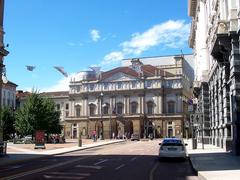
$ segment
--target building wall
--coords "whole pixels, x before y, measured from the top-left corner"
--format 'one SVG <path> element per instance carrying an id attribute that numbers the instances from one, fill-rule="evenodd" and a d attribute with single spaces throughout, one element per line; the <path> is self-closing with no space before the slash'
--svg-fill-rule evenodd
<path id="1" fill-rule="evenodd" d="M 17 85 L 13 83 L 8 82 L 8 83 L 2 85 L 2 90 L 1 88 L 2 92 L 1 94 L 2 96 L 1 101 L 1 105 L 5 107 L 11 107 L 9 108 L 15 109 L 16 107 L 16 89 Z"/>
<path id="2" fill-rule="evenodd" d="M 70 83 L 70 87 L 69 96 L 71 100 L 69 112 L 70 117 L 66 118 L 66 122 L 73 123 L 77 123 L 80 129 L 86 129 L 89 138 L 95 130 L 99 138 L 102 131 L 105 138 L 111 138 L 112 134 L 116 136 L 121 136 L 125 134 L 128 136 L 133 133 L 137 133 L 142 137 L 148 136 L 152 132 L 156 137 L 175 136 L 185 136 L 185 121 L 189 121 L 188 115 L 185 108 L 182 107 L 187 103 L 188 98 L 192 95 L 189 88 L 190 87 L 193 74 L 187 74 L 183 76 L 184 69 L 183 62 L 186 60 L 179 58 L 180 64 L 175 63 L 170 66 L 160 68 L 168 71 L 173 69 L 174 75 L 167 77 L 155 74 L 154 76 L 145 78 L 141 77 L 136 78 L 126 73 L 117 73 L 113 74 L 108 78 L 101 81 L 85 81 L 81 81 L 82 78 L 74 77 Z M 117 114 L 117 103 L 123 103 L 123 110 L 122 114 Z M 148 110 L 147 103 L 151 102 L 153 103 L 153 114 L 148 114 Z M 131 114 L 131 103 L 137 102 L 136 113 Z M 167 105 L 167 104 L 172 102 L 174 103 L 174 112 L 172 113 Z M 109 105 L 109 109 L 107 114 L 103 114 L 103 105 L 105 105 Z M 95 106 L 95 110 L 94 114 L 90 115 L 90 106 Z M 80 116 L 76 116 L 77 107 L 80 108 Z M 192 71 L 191 66 L 186 66 Z M 122 87 L 118 87 L 120 83 Z"/>
<path id="3" fill-rule="evenodd" d="M 213 1 L 209 0 L 201 1 L 189 0 L 189 13 L 192 18 L 192 26 L 190 40 L 189 38 L 190 45 L 194 50 L 197 55 L 195 58 L 200 67 L 205 68 L 199 57 L 206 57 L 208 66 L 209 65 L 206 79 L 196 77 L 197 80 L 208 83 L 209 108 L 210 130 L 210 134 L 212 143 L 227 150 L 231 149 L 236 154 L 240 154 L 240 128 L 239 124 L 240 118 L 240 107 L 239 103 L 240 83 L 239 74 L 240 76 L 239 43 L 239 0 L 217 0 Z M 206 42 L 207 51 L 201 51 L 201 47 Z M 203 86 L 200 86 L 196 88 L 198 96 Z M 204 42 L 200 39 L 203 38 Z M 205 31 L 206 33 L 200 33 Z M 202 98 L 201 94 L 199 97 Z"/>

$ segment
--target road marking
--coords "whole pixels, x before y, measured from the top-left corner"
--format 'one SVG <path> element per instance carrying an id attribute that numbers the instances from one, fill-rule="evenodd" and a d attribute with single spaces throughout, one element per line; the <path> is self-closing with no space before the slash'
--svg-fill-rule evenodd
<path id="1" fill-rule="evenodd" d="M 125 166 L 125 164 L 123 164 L 121 165 L 116 168 L 115 169 L 115 170 L 119 170 L 121 168 Z"/>
<path id="2" fill-rule="evenodd" d="M 79 176 L 90 176 L 90 173 L 80 173 L 66 172 L 50 172 L 46 174 L 57 175 L 66 175 Z"/>
<path id="3" fill-rule="evenodd" d="M 21 165 L 15 165 L 13 166 L 8 168 L 3 171 L 5 171 L 15 169 L 17 169 L 23 166 Z M 1 172 L 1 171 L 0 170 L 0 172 Z"/>
<path id="4" fill-rule="evenodd" d="M 44 178 L 49 179 L 79 179 L 77 180 L 81 179 L 84 179 L 86 177 L 78 177 L 64 176 L 54 176 L 44 175 Z"/>
<path id="5" fill-rule="evenodd" d="M 4 177 L 2 178 L 4 179 L 8 179 L 8 180 L 20 178 L 28 175 L 32 175 L 32 174 L 41 172 L 47 170 L 58 167 L 69 164 L 74 163 L 74 162 L 88 158 L 90 157 L 88 156 L 84 157 L 82 157 L 68 161 L 56 164 L 41 168 L 33 170 L 26 172 L 20 173 L 15 175 Z"/>
<path id="6" fill-rule="evenodd" d="M 85 168 L 98 169 L 98 170 L 104 167 L 102 166 L 95 166 L 81 165 L 76 165 L 78 166 L 74 166 L 80 168 Z"/>
<path id="7" fill-rule="evenodd" d="M 159 162 L 155 163 L 155 164 L 151 170 L 150 172 L 149 179 L 149 180 L 153 180 L 154 171 L 156 170 L 159 164 Z"/>
<path id="8" fill-rule="evenodd" d="M 135 157 L 130 160 L 131 161 L 133 161 L 137 159 L 137 157 Z"/>
<path id="9" fill-rule="evenodd" d="M 101 164 L 102 163 L 108 161 L 108 159 L 104 159 L 106 160 L 103 160 L 94 164 L 95 165 Z"/>

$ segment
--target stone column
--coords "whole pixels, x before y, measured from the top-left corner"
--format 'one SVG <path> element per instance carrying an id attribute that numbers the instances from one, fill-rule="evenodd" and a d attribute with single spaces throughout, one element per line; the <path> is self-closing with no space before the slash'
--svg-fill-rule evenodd
<path id="1" fill-rule="evenodd" d="M 84 98 L 83 100 L 85 108 L 84 106 L 84 114 L 85 116 L 89 116 L 89 111 L 88 98 Z"/>
<path id="2" fill-rule="evenodd" d="M 162 114 L 164 112 L 162 111 L 163 109 L 162 105 L 163 106 L 162 100 L 162 96 L 161 93 L 158 97 L 159 101 L 159 113 Z"/>
<path id="3" fill-rule="evenodd" d="M 124 96 L 124 112 L 122 113 L 127 114 L 127 96 Z"/>
<path id="4" fill-rule="evenodd" d="M 236 155 L 240 155 L 240 77 L 240 63 L 239 44 L 239 35 L 237 34 L 232 34 L 231 37 L 231 43 L 232 49 L 230 57 L 230 105 L 231 119 L 233 127 L 232 126 L 233 134 L 233 153 Z"/>
<path id="5" fill-rule="evenodd" d="M 141 113 L 142 113 L 142 108 L 141 95 L 138 95 L 138 112 Z"/>

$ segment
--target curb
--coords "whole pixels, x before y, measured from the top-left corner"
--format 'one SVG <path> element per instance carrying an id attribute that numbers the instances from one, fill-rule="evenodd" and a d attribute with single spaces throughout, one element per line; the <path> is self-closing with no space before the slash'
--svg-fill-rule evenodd
<path id="1" fill-rule="evenodd" d="M 44 154 L 36 154 L 36 156 L 32 157 L 27 157 L 22 159 L 16 160 L 14 160 L 1 164 L 0 165 L 1 166 L 11 165 L 19 163 L 23 163 L 31 160 L 42 159 L 46 158 L 50 156 L 59 155 L 67 153 L 71 153 L 72 152 L 84 150 L 98 147 L 114 144 L 118 143 L 122 143 L 126 141 L 118 141 L 116 142 L 112 142 L 105 144 L 100 144 L 95 146 L 89 147 L 85 147 L 80 149 L 76 149 L 63 152 L 51 154 L 50 155 Z M 5 156 L 8 157 L 8 155 Z"/>
<path id="2" fill-rule="evenodd" d="M 189 161 L 192 169 L 196 174 L 200 180 L 207 180 L 207 178 L 206 178 L 199 172 L 195 166 L 194 166 L 192 161 L 193 161 L 191 157 L 191 155 L 189 155 Z"/>

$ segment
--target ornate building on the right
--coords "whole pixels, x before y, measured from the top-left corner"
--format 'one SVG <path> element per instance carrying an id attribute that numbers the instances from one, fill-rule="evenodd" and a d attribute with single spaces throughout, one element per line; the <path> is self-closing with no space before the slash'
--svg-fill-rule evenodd
<path id="1" fill-rule="evenodd" d="M 194 89 L 195 95 L 198 99 L 198 110 L 203 116 L 203 122 L 204 126 L 203 131 L 206 134 L 205 141 L 208 133 L 210 143 L 228 150 L 232 150 L 235 155 L 240 155 L 240 52 L 239 48 L 240 10 L 240 0 L 188 0 L 188 13 L 192 18 L 191 30 L 189 40 L 189 46 L 193 49 L 194 53 L 196 73 Z"/>

